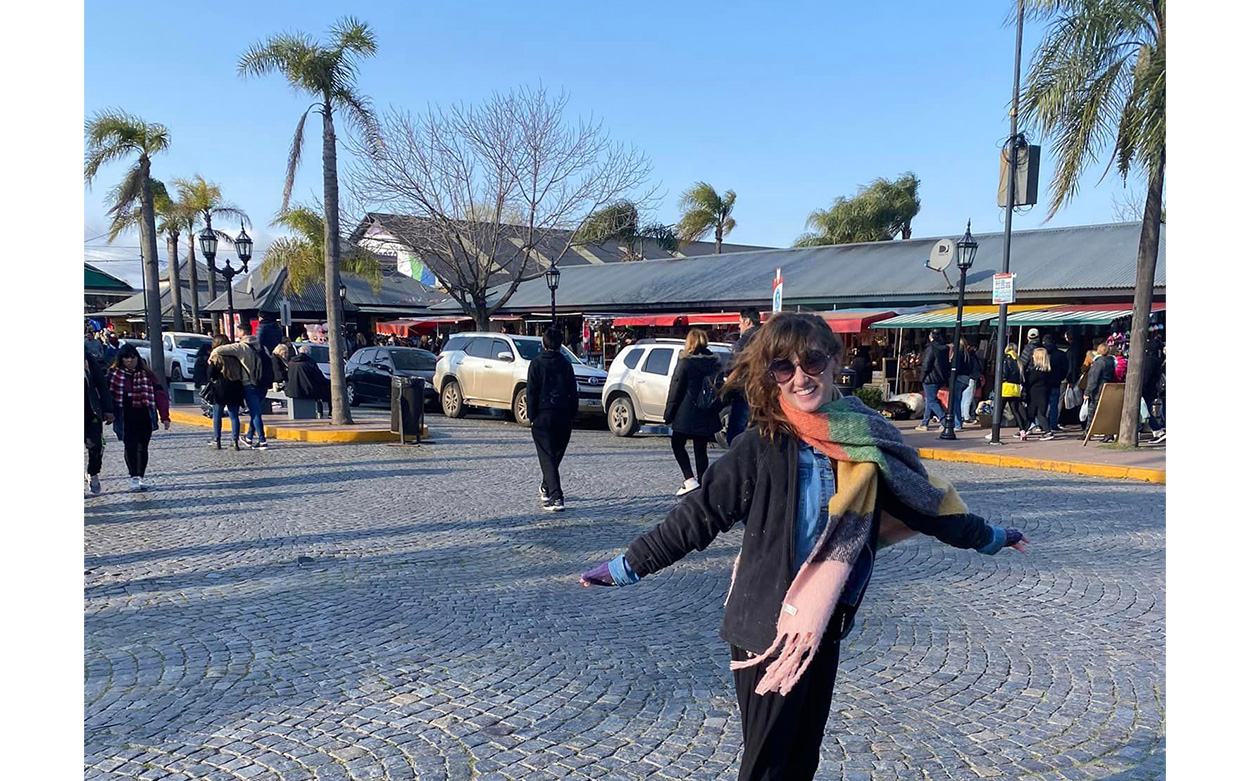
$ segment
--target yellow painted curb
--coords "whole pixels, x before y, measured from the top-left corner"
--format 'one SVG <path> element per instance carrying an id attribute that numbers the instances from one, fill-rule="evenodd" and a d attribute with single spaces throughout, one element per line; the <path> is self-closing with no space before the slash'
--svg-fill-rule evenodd
<path id="1" fill-rule="evenodd" d="M 1114 479 L 1127 479 L 1162 484 L 1166 484 L 1166 470 L 1062 461 L 929 448 L 919 448 L 918 452 L 921 458 L 930 460 L 967 463 L 1009 468 L 1018 468 Z"/>
<path id="2" fill-rule="evenodd" d="M 265 426 L 266 437 L 272 439 L 321 443 L 375 443 L 397 441 L 397 435 L 387 430 L 372 429 L 360 430 L 322 431 L 312 429 L 304 429 L 289 427 Z M 212 428 L 212 420 L 200 414 L 194 414 L 171 410 L 170 415 L 171 421 L 204 428 Z M 429 439 L 429 426 L 423 426 L 422 439 Z"/>

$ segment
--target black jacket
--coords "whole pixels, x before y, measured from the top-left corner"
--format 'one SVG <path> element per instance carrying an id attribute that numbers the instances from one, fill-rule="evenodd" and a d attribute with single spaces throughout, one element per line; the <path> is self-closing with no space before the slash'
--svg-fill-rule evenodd
<path id="1" fill-rule="evenodd" d="M 195 367 L 193 371 L 192 381 L 195 386 L 202 386 L 207 384 L 209 376 L 209 367 L 208 360 L 211 350 L 211 345 L 205 344 L 197 349 L 195 357 Z"/>
<path id="2" fill-rule="evenodd" d="M 1065 350 L 1065 358 L 1067 367 L 1066 378 L 1069 384 L 1074 387 L 1078 385 L 1084 362 L 1084 357 L 1080 350 L 1073 343 Z"/>
<path id="3" fill-rule="evenodd" d="M 559 351 L 543 349 L 530 363 L 527 375 L 526 393 L 527 411 L 531 421 L 544 413 L 557 420 L 566 419 L 570 421 L 576 416 L 579 404 L 575 373 L 569 360 Z"/>
<path id="4" fill-rule="evenodd" d="M 687 494 L 662 522 L 633 541 L 624 555 L 632 570 L 642 578 L 674 563 L 692 551 L 706 549 L 716 536 L 741 521 L 745 526 L 733 587 L 726 605 L 720 636 L 725 641 L 754 653 L 762 653 L 772 644 L 783 599 L 796 573 L 794 524 L 797 512 L 798 460 L 796 440 L 782 432 L 769 442 L 755 426 L 734 440 L 727 454 L 709 466 L 699 488 Z M 880 481 L 870 540 L 875 548 L 883 509 L 917 532 L 925 533 L 955 547 L 977 549 L 993 541 L 993 527 L 976 515 L 948 516 L 940 521 L 919 515 L 905 506 Z"/>
<path id="5" fill-rule="evenodd" d="M 92 417 L 102 421 L 105 414 L 113 414 L 114 410 L 113 402 L 108 387 L 105 372 L 100 362 L 89 350 L 85 350 L 85 392 L 86 398 L 85 409 Z"/>
<path id="6" fill-rule="evenodd" d="M 284 391 L 289 398 L 297 399 L 330 401 L 330 382 L 325 377 L 316 363 L 308 355 L 298 354 L 287 363 L 287 378 Z"/>
<path id="7" fill-rule="evenodd" d="M 721 428 L 719 403 L 707 409 L 701 408 L 695 404 L 704 386 L 705 378 L 710 378 L 714 385 L 721 368 L 718 358 L 707 348 L 703 347 L 690 354 L 683 354 L 679 359 L 669 386 L 664 416 L 665 423 L 671 426 L 675 433 L 700 437 L 713 437 Z"/>
<path id="8" fill-rule="evenodd" d="M 1052 387 L 1057 387 L 1058 381 L 1053 371 L 1044 371 L 1035 365 L 1031 364 L 1025 367 L 1025 385 L 1027 389 L 1026 396 L 1031 398 L 1039 394 L 1044 399 Z"/>
<path id="9" fill-rule="evenodd" d="M 866 355 L 861 355 L 856 356 L 851 363 L 851 368 L 854 372 L 854 388 L 858 389 L 871 380 L 872 376 L 872 366 L 870 358 Z"/>
<path id="10" fill-rule="evenodd" d="M 950 375 L 950 365 L 949 354 L 947 345 L 935 341 L 928 344 L 922 356 L 921 369 L 921 384 L 935 384 L 940 386 L 948 384 Z"/>
<path id="11" fill-rule="evenodd" d="M 1062 381 L 1068 378 L 1069 371 L 1068 356 L 1063 350 L 1056 346 L 1047 350 L 1051 365 L 1051 388 L 1056 389 L 1060 387 Z"/>
<path id="12" fill-rule="evenodd" d="M 1085 395 L 1095 400 L 1099 398 L 1102 386 L 1106 383 L 1114 381 L 1115 361 L 1110 355 L 1104 355 L 1096 358 L 1091 366 L 1087 377 Z"/>
<path id="13" fill-rule="evenodd" d="M 271 321 L 259 323 L 256 333 L 257 342 L 264 347 L 266 351 L 271 352 L 282 340 L 282 328 L 279 323 Z"/>

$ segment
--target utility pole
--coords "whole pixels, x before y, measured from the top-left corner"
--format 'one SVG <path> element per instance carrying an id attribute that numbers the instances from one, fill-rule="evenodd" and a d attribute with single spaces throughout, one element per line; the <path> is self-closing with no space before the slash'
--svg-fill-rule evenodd
<path id="1" fill-rule="evenodd" d="M 1007 208 L 1003 238 L 1002 273 L 1009 274 L 1012 220 L 1015 204 L 1018 155 L 1021 140 L 1018 135 L 1018 125 L 1021 59 L 1024 16 L 1024 0 L 1017 0 L 1018 11 L 1017 18 L 1014 64 L 1012 108 L 1010 118 L 1010 135 L 1007 143 L 1009 147 L 1008 156 Z M 1004 364 L 1007 335 L 1008 304 L 1002 303 L 999 310 L 995 364 L 995 400 L 990 443 L 994 445 L 1001 445 L 1000 433 L 1004 403 L 1002 392 L 1004 377 Z"/>

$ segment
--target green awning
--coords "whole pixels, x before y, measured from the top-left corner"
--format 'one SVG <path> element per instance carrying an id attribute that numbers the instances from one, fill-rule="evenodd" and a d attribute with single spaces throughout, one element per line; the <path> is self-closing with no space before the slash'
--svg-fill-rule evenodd
<path id="1" fill-rule="evenodd" d="M 904 329 L 955 328 L 957 316 L 957 307 L 947 307 L 929 312 L 902 315 L 872 323 L 870 329 Z M 999 310 L 997 306 L 976 305 L 964 307 L 963 318 L 963 326 L 975 325 L 998 316 Z M 1054 305 L 1017 305 L 1008 306 L 1009 315 L 1014 312 L 1025 313 L 1030 311 L 1046 309 Z"/>
<path id="2" fill-rule="evenodd" d="M 1077 326 L 1084 325 L 1099 326 L 1108 325 L 1116 320 L 1133 315 L 1131 304 L 1113 305 L 1076 305 L 1052 308 L 1044 311 L 1023 312 L 1009 315 L 1008 322 L 1009 327 L 1040 327 Z M 1152 313 L 1163 311 L 1166 303 L 1158 302 L 1152 305 Z"/>

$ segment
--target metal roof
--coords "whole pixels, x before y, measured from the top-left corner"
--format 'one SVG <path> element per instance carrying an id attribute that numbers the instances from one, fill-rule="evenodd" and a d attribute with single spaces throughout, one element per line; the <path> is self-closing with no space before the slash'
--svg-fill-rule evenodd
<path id="1" fill-rule="evenodd" d="M 557 297 L 557 310 L 599 309 L 630 312 L 695 310 L 770 303 L 774 269 L 782 268 L 785 304 L 809 307 L 892 305 L 915 303 L 955 303 L 956 292 L 943 277 L 924 266 L 936 238 L 817 247 L 740 252 L 707 257 L 563 267 Z M 1141 223 L 1119 223 L 1013 232 L 1011 268 L 1017 275 L 1016 288 L 1019 298 L 1049 301 L 1132 297 Z M 975 265 L 968 275 L 968 299 L 975 302 L 989 300 L 993 275 L 1001 265 L 1002 233 L 976 235 L 979 247 Z M 548 308 L 551 296 L 543 278 L 524 281 L 500 311 L 527 312 Z M 1166 280 L 1166 230 L 1163 226 L 1156 275 L 1156 290 L 1164 288 Z M 459 306 L 452 302 L 437 308 L 442 311 L 456 311 Z M 957 271 L 947 270 L 951 283 L 957 283 Z"/>
<path id="2" fill-rule="evenodd" d="M 348 273 L 341 274 L 341 280 L 346 289 L 346 309 L 372 313 L 390 314 L 423 313 L 432 305 L 448 300 L 446 295 L 399 272 L 384 267 L 381 288 L 375 291 L 367 279 Z M 234 287 L 234 306 L 236 310 L 279 311 L 278 301 L 284 296 L 289 300 L 292 313 L 325 312 L 325 288 L 323 282 L 317 281 L 300 293 L 285 292 L 286 270 L 282 269 L 270 280 L 265 280 L 258 267 L 236 281 Z M 203 309 L 209 312 L 223 312 L 227 310 L 227 298 L 224 292 Z"/>

